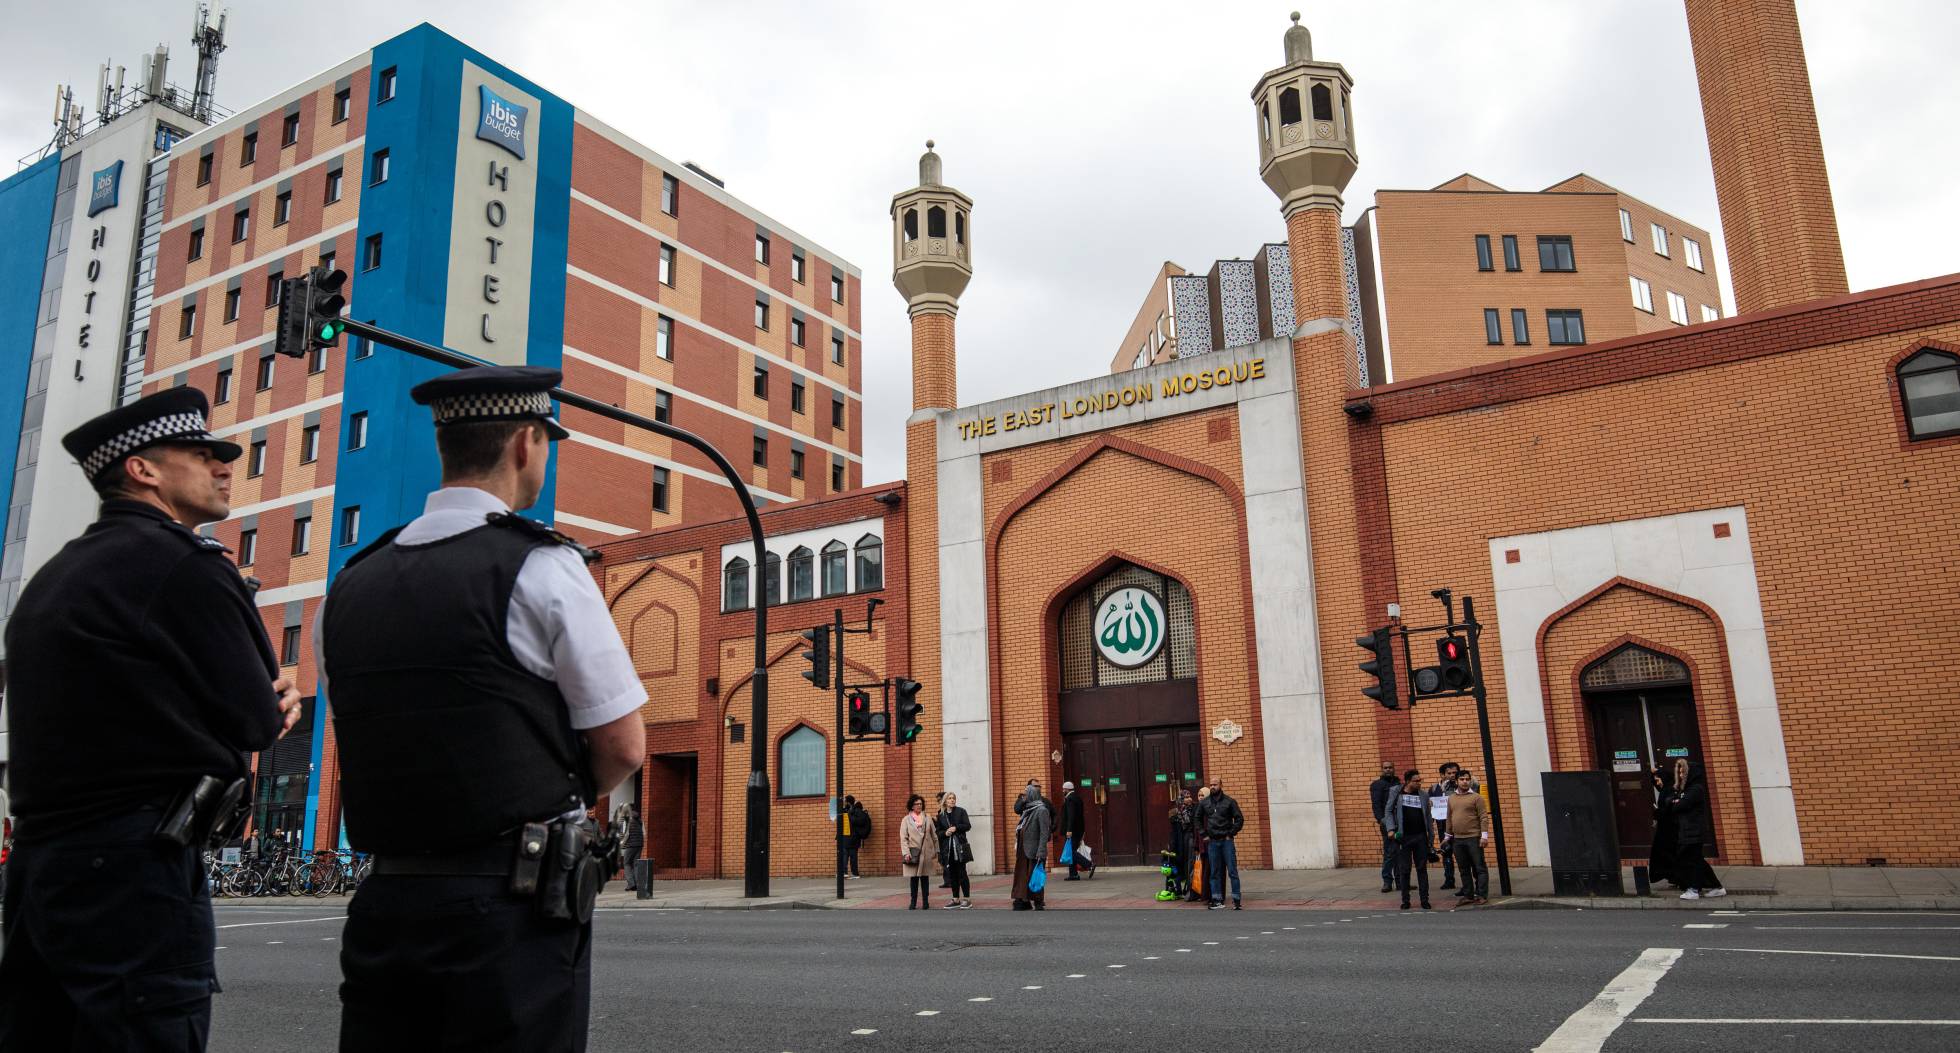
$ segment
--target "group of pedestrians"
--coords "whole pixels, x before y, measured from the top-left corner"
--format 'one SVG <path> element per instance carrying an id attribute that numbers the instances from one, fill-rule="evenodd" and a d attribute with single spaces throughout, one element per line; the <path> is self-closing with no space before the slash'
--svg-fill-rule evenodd
<path id="1" fill-rule="evenodd" d="M 1488 870 L 1485 854 L 1493 833 L 1489 807 L 1471 773 L 1454 761 L 1440 765 L 1436 782 L 1426 786 L 1420 769 L 1405 769 L 1398 778 L 1394 765 L 1384 762 L 1380 776 L 1371 786 L 1371 809 L 1383 832 L 1382 893 L 1400 892 L 1402 910 L 1411 909 L 1412 877 L 1421 909 L 1431 909 L 1428 864 L 1440 861 L 1444 867 L 1441 890 L 1455 889 L 1459 905 L 1470 906 L 1488 902 Z"/>
<path id="2" fill-rule="evenodd" d="M 969 836 L 972 824 L 967 811 L 958 805 L 957 793 L 941 792 L 937 811 L 928 816 L 924 797 L 914 793 L 907 800 L 907 813 L 900 826 L 901 872 L 908 880 L 908 909 L 929 909 L 933 877 L 943 875 L 944 880 L 939 887 L 950 890 L 951 900 L 943 909 L 972 909 L 971 884 L 967 869 L 973 857 Z M 857 811 L 845 814 L 862 814 L 862 806 L 853 801 Z M 855 845 L 851 851 L 855 863 Z M 868 819 L 862 826 L 868 830 Z"/>
<path id="3" fill-rule="evenodd" d="M 1171 858 L 1177 886 L 1184 890 L 1186 902 L 1206 902 L 1208 909 L 1224 909 L 1225 890 L 1228 883 L 1233 911 L 1242 909 L 1242 895 L 1235 840 L 1244 827 L 1244 814 L 1237 801 L 1224 792 L 1222 778 L 1214 777 L 1207 786 L 1182 791 L 1177 805 L 1171 810 Z"/>

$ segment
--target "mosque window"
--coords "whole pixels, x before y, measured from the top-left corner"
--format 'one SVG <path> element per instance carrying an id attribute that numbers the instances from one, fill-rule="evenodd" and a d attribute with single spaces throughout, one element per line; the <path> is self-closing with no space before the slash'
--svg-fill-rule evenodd
<path id="1" fill-rule="evenodd" d="M 1331 93 L 1327 85 L 1318 83 L 1311 86 L 1311 103 L 1313 116 L 1315 120 L 1329 121 L 1333 120 Z"/>
<path id="2" fill-rule="evenodd" d="M 856 543 L 856 573 L 857 591 L 862 592 L 879 590 L 883 588 L 882 558 L 882 540 L 875 535 L 866 534 Z"/>
<path id="3" fill-rule="evenodd" d="M 903 222 L 903 234 L 905 242 L 911 242 L 918 239 L 918 214 L 916 208 L 910 208 L 905 211 Z"/>
<path id="4" fill-rule="evenodd" d="M 779 744 L 779 765 L 780 795 L 785 798 L 802 797 L 821 797 L 826 791 L 826 743 L 823 734 L 805 723 L 786 734 Z"/>
<path id="5" fill-rule="evenodd" d="M 730 562 L 724 570 L 724 585 L 723 608 L 725 612 L 745 610 L 750 609 L 750 591 L 749 587 L 750 565 L 747 561 L 738 557 Z"/>
<path id="6" fill-rule="evenodd" d="M 841 541 L 833 540 L 824 546 L 821 552 L 821 576 L 822 594 L 827 597 L 845 594 L 849 591 L 848 578 L 847 546 Z"/>
<path id="7" fill-rule="evenodd" d="M 935 205 L 929 208 L 927 214 L 927 237 L 932 238 L 946 238 L 946 212 L 943 207 Z"/>
<path id="8" fill-rule="evenodd" d="M 1915 440 L 1960 435 L 1960 355 L 1927 348 L 1908 358 L 1898 366 L 1897 373 L 1911 438 Z"/>
<path id="9" fill-rule="evenodd" d="M 814 562 L 812 552 L 806 547 L 799 546 L 791 552 L 788 558 L 789 590 L 789 602 L 799 602 L 814 598 Z"/>
<path id="10" fill-rule="evenodd" d="M 1289 87 L 1282 90 L 1279 97 L 1279 119 L 1282 126 L 1301 123 L 1301 107 L 1300 96 L 1297 88 Z"/>
<path id="11" fill-rule="evenodd" d="M 781 557 L 774 553 L 767 553 L 764 562 L 762 589 L 763 602 L 769 606 L 779 605 L 781 601 Z"/>

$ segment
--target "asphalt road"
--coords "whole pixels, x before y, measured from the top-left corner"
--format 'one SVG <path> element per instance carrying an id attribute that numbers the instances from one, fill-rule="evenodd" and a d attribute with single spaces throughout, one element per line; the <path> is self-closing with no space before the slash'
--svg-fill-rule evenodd
<path id="1" fill-rule="evenodd" d="M 624 909 L 602 912 L 597 921 L 591 1050 L 908 1051 L 1008 1049 L 1248 1051 L 1367 1050 L 1693 1050 L 1795 1045 L 1810 1050 L 1945 1050 L 1960 1047 L 1960 914 L 1784 914 L 1653 911 L 1496 910 L 1433 912 L 981 911 L 660 911 Z M 220 978 L 213 1051 L 318 1051 L 335 1045 L 339 911 L 311 905 L 219 908 Z"/>

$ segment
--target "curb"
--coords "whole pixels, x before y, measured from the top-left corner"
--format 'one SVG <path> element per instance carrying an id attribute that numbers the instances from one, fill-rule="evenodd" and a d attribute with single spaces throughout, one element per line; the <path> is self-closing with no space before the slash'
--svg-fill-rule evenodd
<path id="1" fill-rule="evenodd" d="M 1767 895 L 1731 895 L 1717 899 L 1681 900 L 1678 896 L 1658 897 L 1515 897 L 1490 903 L 1491 908 L 1521 910 L 1589 909 L 1598 910 L 1675 910 L 1705 912 L 1715 910 L 1881 911 L 1960 910 L 1960 897 L 1942 897 L 1907 898 L 1901 897 L 1844 898 Z"/>

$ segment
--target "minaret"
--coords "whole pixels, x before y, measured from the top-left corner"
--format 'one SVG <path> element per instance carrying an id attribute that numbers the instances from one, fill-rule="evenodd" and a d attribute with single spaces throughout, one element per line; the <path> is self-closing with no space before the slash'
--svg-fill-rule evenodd
<path id="1" fill-rule="evenodd" d="M 1351 703 L 1366 703 L 1347 639 L 1383 619 L 1384 597 L 1363 594 L 1364 577 L 1359 556 L 1361 533 L 1351 459 L 1352 428 L 1371 427 L 1343 413 L 1349 391 L 1360 384 L 1359 352 L 1348 334 L 1342 226 L 1343 191 L 1357 168 L 1350 96 L 1353 80 L 1340 64 L 1315 60 L 1310 36 L 1296 11 L 1284 36 L 1284 64 L 1261 77 L 1253 91 L 1261 177 L 1280 199 L 1291 256 L 1296 323 L 1292 345 L 1310 545 L 1315 632 L 1307 661 L 1320 669 L 1320 696 L 1303 696 L 1299 720 L 1337 733 L 1328 754 L 1340 765 L 1365 754 L 1356 769 L 1308 774 L 1295 805 L 1314 818 L 1304 866 L 1334 866 L 1333 786 L 1365 781 L 1360 774 L 1381 758 L 1414 756 L 1406 715 L 1379 711 L 1386 720 L 1357 713 Z M 1360 733 L 1372 720 L 1374 741 L 1351 741 Z"/>
<path id="2" fill-rule="evenodd" d="M 943 184 L 942 163 L 930 140 L 919 162 L 919 184 L 894 196 L 892 204 L 894 286 L 906 297 L 910 317 L 914 413 L 906 420 L 907 480 L 904 514 L 907 534 L 910 671 L 903 673 L 925 685 L 920 697 L 933 748 L 906 750 L 910 785 L 944 786 L 961 793 L 975 819 L 973 873 L 993 872 L 992 825 L 984 819 L 997 811 L 987 802 L 993 787 L 966 783 L 962 772 L 946 773 L 947 684 L 942 684 L 938 436 L 941 418 L 957 406 L 955 323 L 959 298 L 971 278 L 971 198 Z"/>

